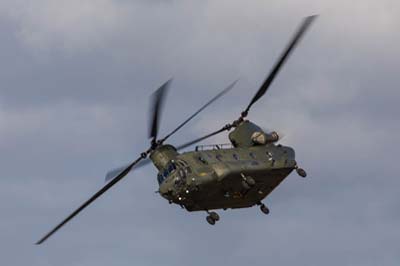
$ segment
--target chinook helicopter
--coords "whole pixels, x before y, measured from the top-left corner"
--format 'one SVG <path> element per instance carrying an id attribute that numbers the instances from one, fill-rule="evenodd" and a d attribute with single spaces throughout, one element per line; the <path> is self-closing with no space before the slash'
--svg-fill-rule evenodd
<path id="1" fill-rule="evenodd" d="M 151 145 L 137 159 L 127 166 L 109 172 L 106 177 L 107 184 L 35 244 L 41 244 L 90 204 L 126 176 L 133 169 L 151 163 L 159 170 L 157 177 L 159 188 L 158 193 L 170 203 L 177 204 L 188 211 L 204 211 L 208 213 L 206 219 L 209 224 L 213 225 L 220 220 L 219 214 L 210 210 L 245 208 L 259 205 L 262 212 L 268 215 L 269 209 L 261 201 L 268 195 L 294 170 L 302 177 L 306 177 L 306 172 L 297 165 L 294 149 L 277 143 L 282 137 L 276 132 L 266 132 L 258 126 L 246 119 L 251 108 L 266 92 L 282 67 L 300 40 L 317 16 L 311 16 L 305 18 L 268 76 L 239 118 L 216 131 L 177 147 L 165 143 L 168 139 L 213 102 L 232 89 L 236 82 L 233 83 L 212 99 L 170 133 L 163 138 L 158 139 L 158 135 L 160 115 L 166 92 L 172 80 L 163 84 L 153 95 L 151 120 L 149 134 Z M 229 135 L 230 144 L 197 146 L 194 151 L 179 153 L 179 151 L 225 131 L 231 131 Z"/>

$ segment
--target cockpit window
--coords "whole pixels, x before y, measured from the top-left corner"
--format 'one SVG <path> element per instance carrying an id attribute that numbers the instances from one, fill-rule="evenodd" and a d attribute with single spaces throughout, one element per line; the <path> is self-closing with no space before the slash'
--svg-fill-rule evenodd
<path id="1" fill-rule="evenodd" d="M 163 171 L 162 169 L 158 175 L 157 179 L 160 185 L 166 178 L 167 178 L 171 175 L 170 174 L 176 170 L 176 166 L 174 162 L 170 162 Z"/>
<path id="2" fill-rule="evenodd" d="M 158 183 L 161 184 L 163 181 L 164 180 L 163 175 L 159 174 L 157 176 Z"/>
<path id="3" fill-rule="evenodd" d="M 182 178 L 186 178 L 186 173 L 182 168 L 180 171 L 179 169 L 179 173 L 178 171 L 180 177 Z"/>
<path id="4" fill-rule="evenodd" d="M 182 169 L 184 170 L 187 175 L 191 174 L 192 172 L 191 168 L 188 165 L 185 161 L 181 160 L 177 160 L 176 162 L 177 168 Z"/>
<path id="5" fill-rule="evenodd" d="M 170 165 L 169 163 L 168 169 L 169 174 L 170 173 L 174 171 L 176 168 L 175 164 L 171 163 Z"/>
<path id="6" fill-rule="evenodd" d="M 187 174 L 191 174 L 192 172 L 192 171 L 190 167 L 186 167 L 185 170 Z"/>

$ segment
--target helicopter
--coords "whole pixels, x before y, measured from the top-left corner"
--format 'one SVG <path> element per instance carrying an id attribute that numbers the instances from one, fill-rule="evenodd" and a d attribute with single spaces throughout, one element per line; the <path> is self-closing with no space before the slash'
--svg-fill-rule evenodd
<path id="1" fill-rule="evenodd" d="M 261 202 L 289 175 L 295 170 L 302 178 L 307 176 L 306 171 L 297 165 L 294 148 L 277 144 L 282 135 L 276 132 L 266 132 L 260 127 L 246 118 L 251 108 L 267 91 L 277 75 L 307 30 L 318 16 L 314 15 L 304 18 L 299 27 L 267 77 L 248 105 L 236 120 L 211 133 L 179 146 L 166 144 L 167 140 L 207 107 L 232 89 L 237 81 L 231 84 L 163 138 L 158 138 L 159 123 L 166 92 L 172 80 L 167 81 L 153 94 L 151 107 L 149 134 L 151 141 L 149 148 L 141 153 L 138 158 L 128 165 L 109 172 L 106 176 L 106 185 L 98 191 L 35 244 L 40 245 L 89 205 L 125 177 L 134 169 L 152 162 L 158 171 L 157 180 L 159 184 L 159 188 L 157 192 L 171 204 L 176 204 L 190 212 L 197 211 L 206 211 L 206 221 L 213 226 L 221 219 L 215 210 L 221 210 L 246 208 L 258 205 L 264 214 L 269 214 L 269 208 Z M 195 150 L 181 153 L 179 151 L 226 131 L 230 131 L 229 136 L 230 144 L 220 144 L 196 146 Z"/>

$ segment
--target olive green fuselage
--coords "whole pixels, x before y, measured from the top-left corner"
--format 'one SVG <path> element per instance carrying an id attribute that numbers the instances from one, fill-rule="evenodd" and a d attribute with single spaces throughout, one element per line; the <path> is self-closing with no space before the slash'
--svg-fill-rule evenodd
<path id="1" fill-rule="evenodd" d="M 251 207 L 259 203 L 287 177 L 296 167 L 295 154 L 293 148 L 272 144 L 241 148 L 226 148 L 216 145 L 207 150 L 194 151 L 180 154 L 174 151 L 174 147 L 167 145 L 161 147 L 150 157 L 160 171 L 158 178 L 160 185 L 159 191 L 161 195 L 172 203 L 178 204 L 190 211 Z M 243 184 L 249 177 L 256 182 L 250 186 Z"/>

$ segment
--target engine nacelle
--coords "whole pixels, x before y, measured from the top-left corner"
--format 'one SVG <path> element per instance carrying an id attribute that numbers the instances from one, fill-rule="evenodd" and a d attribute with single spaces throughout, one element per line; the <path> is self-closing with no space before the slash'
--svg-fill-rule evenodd
<path id="1" fill-rule="evenodd" d="M 253 143 L 257 145 L 265 145 L 271 143 L 277 142 L 279 139 L 279 135 L 275 132 L 269 133 L 259 132 L 255 132 L 252 136 L 251 138 Z"/>
<path id="2" fill-rule="evenodd" d="M 279 140 L 279 135 L 275 132 L 269 133 L 265 133 L 261 128 L 250 121 L 246 120 L 241 123 L 229 134 L 229 138 L 234 147 L 250 147 L 258 145 L 264 145 L 275 142 Z"/>

